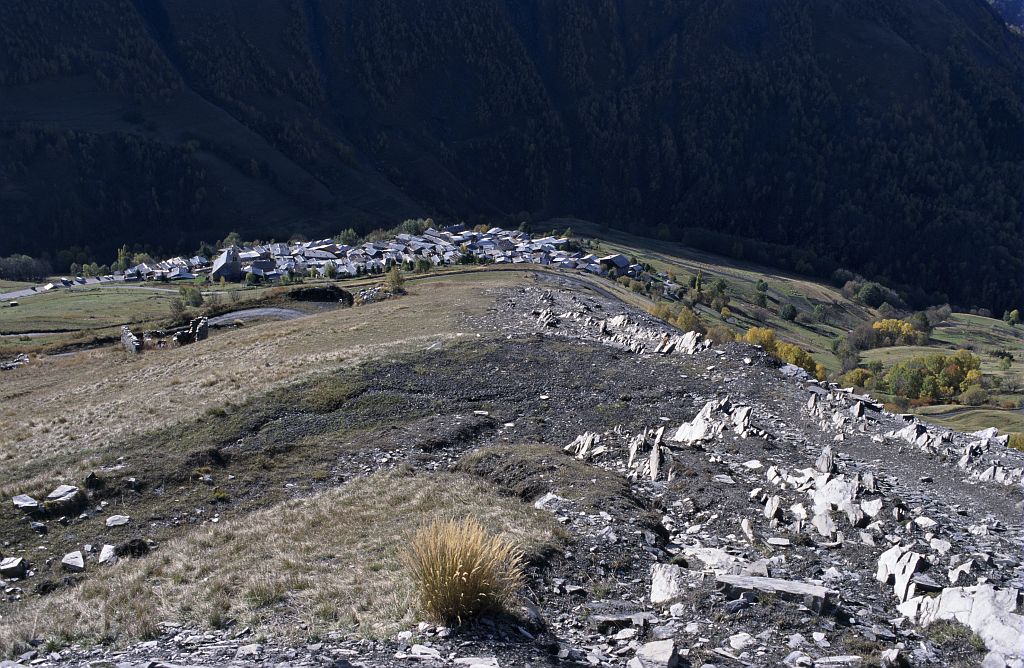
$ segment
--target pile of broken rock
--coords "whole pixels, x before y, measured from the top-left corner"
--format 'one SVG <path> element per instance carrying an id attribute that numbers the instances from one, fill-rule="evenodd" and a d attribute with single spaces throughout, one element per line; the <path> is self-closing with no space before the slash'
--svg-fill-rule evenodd
<path id="1" fill-rule="evenodd" d="M 27 657 L 38 665 L 99 661 L 135 665 L 272 665 L 453 666 L 579 665 L 640 668 L 683 666 L 745 666 L 972 665 L 1024 667 L 1024 630 L 1021 617 L 1024 453 L 1014 452 L 996 433 L 960 434 L 887 412 L 871 398 L 779 368 L 760 351 L 741 344 L 714 346 L 696 333 L 682 334 L 586 292 L 536 288 L 502 293 L 496 311 L 480 317 L 504 336 L 516 331 L 541 344 L 549 337 L 613 349 L 616 356 L 668 378 L 652 401 L 658 412 L 638 410 L 641 397 L 632 397 L 633 424 L 593 423 L 593 411 L 542 435 L 558 446 L 544 462 L 545 478 L 565 462 L 584 469 L 593 487 L 621 485 L 624 491 L 545 488 L 528 499 L 559 522 L 569 538 L 566 548 L 531 570 L 527 606 L 516 620 L 487 620 L 462 631 L 414 625 L 393 638 L 373 641 L 339 635 L 296 648 L 271 639 L 257 644 L 248 629 L 210 631 L 165 624 L 158 639 L 125 649 L 68 647 L 54 657 Z M 951 622 L 964 628 L 952 641 L 934 632 Z M 442 446 L 416 453 L 442 458 Z"/>
<path id="2" fill-rule="evenodd" d="M 669 560 L 652 566 L 649 601 L 656 609 L 667 607 L 670 619 L 684 618 L 693 608 L 684 604 L 709 576 L 727 597 L 725 612 L 740 611 L 766 596 L 797 601 L 800 609 L 829 619 L 878 644 L 873 660 L 883 664 L 942 662 L 940 658 L 898 639 L 940 621 L 956 620 L 975 633 L 987 649 L 984 666 L 1024 666 L 1024 618 L 1021 614 L 1021 528 L 996 521 L 964 521 L 973 514 L 957 497 L 942 499 L 920 492 L 939 476 L 975 489 L 978 483 L 1016 489 L 1014 511 L 1020 512 L 1021 457 L 990 431 L 964 435 L 918 423 L 892 430 L 884 426 L 909 418 L 887 414 L 872 400 L 834 386 L 807 381 L 806 413 L 833 440 L 800 468 L 782 463 L 787 435 L 753 425 L 751 407 L 725 397 L 708 401 L 696 416 L 665 437 L 665 425 L 631 434 L 619 429 L 603 433 L 584 433 L 564 448 L 570 455 L 628 476 L 652 496 L 668 496 L 665 485 L 681 478 L 695 451 L 726 469 L 712 479 L 726 485 L 748 485 L 750 503 L 760 505 L 761 512 L 734 519 L 747 549 L 740 548 L 735 537 L 710 530 L 711 519 L 722 524 L 718 513 L 696 522 L 688 499 L 674 500 L 662 521 L 671 538 L 665 548 Z M 903 466 L 880 472 L 879 460 L 860 462 L 834 448 L 856 443 L 860 455 L 866 447 L 902 455 L 901 441 L 925 454 L 937 474 L 920 476 L 908 486 Z M 711 651 L 727 661 L 761 665 L 771 655 L 754 634 L 742 631 Z M 680 650 L 666 637 L 640 646 L 631 667 L 668 666 L 692 654 L 693 646 Z M 734 457 L 721 441 L 724 433 L 735 439 L 757 439 L 775 445 L 776 463 Z M 787 665 L 862 665 L 864 656 L 809 656 L 798 637 L 786 644 L 794 650 L 781 659 Z M 868 591 L 868 570 L 895 595 L 888 599 Z M 773 414 L 762 422 L 782 424 Z"/>

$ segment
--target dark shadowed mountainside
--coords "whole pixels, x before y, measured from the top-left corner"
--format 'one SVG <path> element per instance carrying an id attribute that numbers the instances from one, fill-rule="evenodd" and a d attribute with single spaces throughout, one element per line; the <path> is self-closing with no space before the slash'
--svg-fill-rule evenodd
<path id="1" fill-rule="evenodd" d="M 990 0 L 992 5 L 1006 21 L 1010 25 L 1019 30 L 1024 28 L 1024 0 Z"/>
<path id="2" fill-rule="evenodd" d="M 123 242 L 182 252 L 237 229 L 245 238 L 330 235 L 349 225 L 365 230 L 417 215 L 466 220 L 574 215 L 614 227 L 821 275 L 841 266 L 909 288 L 919 301 L 943 299 L 1001 310 L 1024 302 L 1024 48 L 985 0 L 843 0 L 826 4 L 809 0 L 600 0 L 469 0 L 388 2 L 109 0 L 88 3 L 12 0 L 0 4 L 0 254 L 16 251 L 38 254 L 78 245 L 104 263 Z"/>

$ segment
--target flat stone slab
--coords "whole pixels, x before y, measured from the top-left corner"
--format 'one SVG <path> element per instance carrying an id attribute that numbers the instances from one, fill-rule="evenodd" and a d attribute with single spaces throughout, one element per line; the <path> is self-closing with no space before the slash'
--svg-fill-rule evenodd
<path id="1" fill-rule="evenodd" d="M 118 558 L 116 555 L 116 548 L 112 545 L 107 544 L 102 547 L 98 561 L 98 563 L 103 564 L 108 562 L 112 564 L 117 562 Z"/>
<path id="2" fill-rule="evenodd" d="M 820 666 L 825 667 L 825 666 L 834 667 L 860 666 L 864 665 L 864 661 L 863 657 L 856 655 L 841 655 L 837 656 L 831 656 L 818 658 L 814 662 L 815 668 Z"/>
<path id="3" fill-rule="evenodd" d="M 658 616 L 650 612 L 640 611 L 615 614 L 602 614 L 590 616 L 589 623 L 600 632 L 608 634 L 612 632 L 630 627 L 643 627 L 652 622 L 657 622 Z"/>
<path id="4" fill-rule="evenodd" d="M 454 665 L 459 666 L 467 666 L 470 668 L 500 668 L 497 657 L 462 657 L 454 659 Z"/>
<path id="5" fill-rule="evenodd" d="M 0 561 L 0 576 L 10 578 L 22 578 L 26 575 L 27 565 L 24 559 L 20 557 L 9 557 Z"/>
<path id="6" fill-rule="evenodd" d="M 20 494 L 12 498 L 13 503 L 16 508 L 27 511 L 33 511 L 39 509 L 40 506 L 39 502 L 30 496 L 25 494 Z"/>
<path id="7" fill-rule="evenodd" d="M 628 668 L 675 668 L 678 664 L 678 656 L 672 639 L 646 643 L 639 648 L 635 657 L 628 663 Z"/>
<path id="8" fill-rule="evenodd" d="M 78 494 L 79 490 L 77 487 L 69 485 L 60 485 L 51 492 L 47 497 L 47 501 L 54 501 L 58 502 L 68 500 Z"/>
<path id="9" fill-rule="evenodd" d="M 51 512 L 64 512 L 72 509 L 78 506 L 83 500 L 83 496 L 78 487 L 67 485 L 60 485 L 49 494 L 44 503 L 45 508 Z"/>
<path id="10" fill-rule="evenodd" d="M 106 527 L 115 527 L 122 526 L 126 524 L 130 521 L 130 517 L 123 515 L 114 515 L 107 518 L 106 523 Z"/>
<path id="11" fill-rule="evenodd" d="M 748 591 L 758 591 L 804 601 L 809 608 L 819 612 L 830 602 L 830 598 L 836 595 L 836 592 L 819 585 L 768 577 L 736 575 L 717 575 L 715 580 L 732 588 Z"/>
<path id="12" fill-rule="evenodd" d="M 84 557 L 81 551 L 77 551 L 66 554 L 63 558 L 61 562 L 63 568 L 70 572 L 81 572 L 85 570 L 85 566 Z"/>

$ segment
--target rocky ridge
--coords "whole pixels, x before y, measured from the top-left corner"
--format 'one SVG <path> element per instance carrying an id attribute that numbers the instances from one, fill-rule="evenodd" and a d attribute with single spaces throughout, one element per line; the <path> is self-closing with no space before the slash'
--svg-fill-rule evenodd
<path id="1" fill-rule="evenodd" d="M 782 371 L 759 350 L 738 343 L 715 347 L 694 332 L 684 335 L 601 295 L 569 286 L 540 285 L 536 288 L 497 291 L 495 308 L 474 326 L 544 346 L 549 339 L 609 347 L 637 357 L 638 369 L 656 369 L 684 392 L 684 399 L 661 404 L 653 423 L 639 411 L 626 423 L 564 436 L 558 445 L 568 456 L 626 482 L 628 493 L 598 509 L 554 487 L 530 500 L 540 511 L 553 513 L 572 539 L 569 548 L 532 572 L 527 604 L 519 618 L 490 620 L 457 630 L 422 624 L 387 640 L 374 641 L 338 634 L 298 647 L 252 637 L 249 629 L 213 631 L 163 623 L 160 638 L 124 649 L 69 647 L 47 654 L 39 649 L 21 658 L 24 665 L 394 665 L 578 665 L 643 667 L 721 665 L 855 666 L 860 665 L 1024 665 L 1020 591 L 1024 586 L 1021 476 L 1024 458 L 993 433 L 961 434 L 885 412 L 868 397 Z M 78 503 L 75 493 L 60 488 L 44 504 Z M 18 585 L 17 565 L 4 561 L 8 593 Z M 479 446 L 496 437 L 489 428 L 471 436 Z M 33 498 L 14 498 L 19 511 L 35 510 Z M 457 454 L 437 447 L 439 462 L 457 460 Z"/>

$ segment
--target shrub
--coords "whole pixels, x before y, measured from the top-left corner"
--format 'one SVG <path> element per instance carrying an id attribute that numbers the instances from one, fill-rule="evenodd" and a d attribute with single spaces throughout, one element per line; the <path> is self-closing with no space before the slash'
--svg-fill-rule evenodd
<path id="1" fill-rule="evenodd" d="M 186 310 L 185 303 L 179 298 L 173 298 L 169 304 L 169 308 L 172 318 L 177 319 L 181 318 L 184 314 Z"/>
<path id="2" fill-rule="evenodd" d="M 723 325 L 716 325 L 709 327 L 705 336 L 715 344 L 722 344 L 732 342 L 736 340 L 735 334 L 727 327 Z"/>
<path id="3" fill-rule="evenodd" d="M 873 374 L 869 370 L 862 368 L 856 368 L 845 374 L 842 378 L 842 384 L 845 386 L 862 387 L 866 387 L 869 380 L 873 378 Z"/>
<path id="4" fill-rule="evenodd" d="M 694 311 L 686 306 L 663 301 L 659 301 L 658 303 L 648 308 L 648 313 L 673 325 L 684 332 L 693 331 L 703 333 L 705 329 L 699 317 Z"/>
<path id="5" fill-rule="evenodd" d="M 517 591 L 523 585 L 524 562 L 523 553 L 502 537 L 488 535 L 479 523 L 472 519 L 461 521 L 452 520 L 436 520 L 419 530 L 413 539 L 406 555 L 406 563 L 418 592 L 422 611 L 431 620 L 442 623 L 461 623 L 488 611 L 501 610 L 514 601 Z"/>
<path id="6" fill-rule="evenodd" d="M 941 306 L 926 308 L 925 315 L 932 327 L 939 325 L 946 321 L 952 315 L 952 308 L 947 304 Z"/>
<path id="7" fill-rule="evenodd" d="M 747 331 L 742 340 L 750 344 L 761 346 L 769 355 L 783 362 L 799 366 L 822 381 L 826 375 L 826 368 L 821 364 L 816 362 L 808 352 L 793 344 L 778 341 L 775 336 L 775 331 L 770 328 L 762 328 L 754 327 Z"/>
<path id="8" fill-rule="evenodd" d="M 178 289 L 183 302 L 189 306 L 196 307 L 203 305 L 204 299 L 200 290 L 194 286 L 183 286 Z"/>
<path id="9" fill-rule="evenodd" d="M 1009 435 L 1008 443 L 1008 447 L 1021 451 L 1024 451 L 1024 433 L 1013 433 Z"/>
<path id="10" fill-rule="evenodd" d="M 403 292 L 405 281 L 402 271 L 397 267 L 392 267 L 388 272 L 386 278 L 386 285 L 390 292 L 397 294 Z"/>
<path id="11" fill-rule="evenodd" d="M 798 312 L 798 313 L 795 319 L 796 323 L 803 325 L 807 327 L 811 327 L 819 322 L 813 315 L 808 314 L 804 312 Z"/>
<path id="12" fill-rule="evenodd" d="M 926 313 L 920 311 L 913 314 L 908 320 L 914 328 L 916 330 L 926 334 L 930 333 L 932 326 L 926 314 Z"/>
<path id="13" fill-rule="evenodd" d="M 792 321 L 796 319 L 798 313 L 796 307 L 788 303 L 781 306 L 779 310 L 779 316 L 785 320 Z"/>
<path id="14" fill-rule="evenodd" d="M 672 321 L 675 317 L 675 313 L 672 305 L 665 301 L 660 301 L 648 308 L 648 312 L 655 317 L 668 322 Z"/>
<path id="15" fill-rule="evenodd" d="M 886 319 L 894 319 L 899 317 L 899 311 L 888 302 L 883 302 L 877 309 L 880 316 Z"/>
<path id="16" fill-rule="evenodd" d="M 875 344 L 879 346 L 914 345 L 926 345 L 928 337 L 927 333 L 917 330 L 910 321 L 890 318 L 877 321 L 871 325 L 876 334 Z"/>
<path id="17" fill-rule="evenodd" d="M 774 330 L 770 328 L 765 328 L 755 327 L 749 329 L 742 339 L 752 345 L 761 346 L 769 355 L 775 355 L 777 343 Z"/>
<path id="18" fill-rule="evenodd" d="M 810 354 L 798 346 L 788 343 L 778 342 L 776 349 L 776 354 L 777 358 L 784 362 L 800 367 L 816 377 L 823 380 L 825 376 L 825 370 L 823 365 L 818 364 Z"/>
<path id="19" fill-rule="evenodd" d="M 699 332 L 703 332 L 704 328 L 700 319 L 692 309 L 686 307 L 682 307 L 676 317 L 673 323 L 675 327 L 685 332 L 694 331 Z"/>
<path id="20" fill-rule="evenodd" d="M 884 391 L 912 399 L 939 400 L 948 400 L 961 393 L 965 393 L 972 387 L 981 383 L 980 361 L 976 356 L 965 350 L 960 350 L 951 355 L 933 354 L 912 358 L 895 364 L 886 374 L 880 388 Z"/>
<path id="21" fill-rule="evenodd" d="M 866 283 L 857 291 L 856 296 L 857 300 L 866 305 L 873 308 L 879 308 L 885 301 L 886 296 L 881 286 L 876 283 Z"/>
<path id="22" fill-rule="evenodd" d="M 834 271 L 832 277 L 833 284 L 839 287 L 843 286 L 845 283 L 853 281 L 860 278 L 858 275 L 848 270 L 840 268 Z"/>
<path id="23" fill-rule="evenodd" d="M 981 387 L 977 385 L 971 386 L 960 395 L 960 402 L 965 405 L 974 406 L 979 406 L 988 401 L 988 393 Z"/>
<path id="24" fill-rule="evenodd" d="M 877 346 L 878 332 L 873 326 L 863 322 L 847 334 L 846 338 L 851 348 L 858 351 L 863 350 L 868 350 Z"/>
<path id="25" fill-rule="evenodd" d="M 872 326 L 880 335 L 891 337 L 895 340 L 912 335 L 914 327 L 909 323 L 903 320 L 895 319 L 883 319 L 873 323 Z"/>

